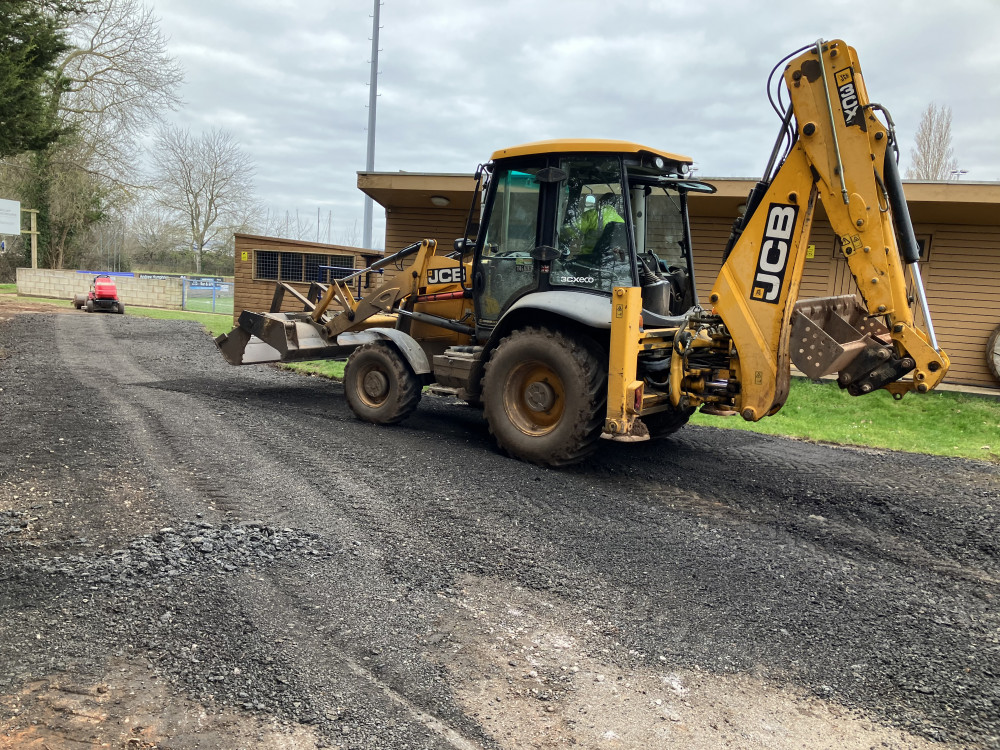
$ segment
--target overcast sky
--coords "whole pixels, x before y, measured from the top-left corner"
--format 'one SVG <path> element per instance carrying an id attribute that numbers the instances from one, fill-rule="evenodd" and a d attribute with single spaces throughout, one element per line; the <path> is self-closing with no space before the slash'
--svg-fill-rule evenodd
<path id="1" fill-rule="evenodd" d="M 966 180 L 1000 180 L 1000 0 L 881 0 L 872 3 L 757 0 L 636 0 L 629 2 L 578 0 L 383 0 L 375 170 L 470 173 L 496 149 L 528 141 L 561 137 L 605 137 L 631 140 L 693 157 L 700 177 L 759 177 L 780 125 L 767 100 L 765 84 L 772 67 L 788 53 L 818 39 L 842 38 L 857 49 L 870 96 L 893 113 L 906 167 L 921 112 L 931 101 L 952 108 L 954 152 Z M 172 122 L 198 132 L 215 126 L 231 130 L 256 162 L 258 197 L 276 215 L 298 215 L 314 225 L 320 208 L 325 241 L 327 214 L 332 213 L 332 242 L 362 238 L 363 195 L 356 189 L 357 172 L 365 167 L 373 0 L 148 0 L 159 17 L 171 51 L 186 70 L 182 109 L 169 115 Z M 384 214 L 376 204 L 374 238 L 381 247 Z"/>

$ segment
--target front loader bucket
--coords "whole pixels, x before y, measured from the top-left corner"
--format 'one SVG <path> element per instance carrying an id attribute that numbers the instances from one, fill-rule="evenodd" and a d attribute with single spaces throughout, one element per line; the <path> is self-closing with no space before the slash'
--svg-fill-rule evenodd
<path id="1" fill-rule="evenodd" d="M 331 344 L 323 336 L 323 327 L 312 320 L 308 313 L 255 313 L 245 310 L 240 316 L 238 326 L 228 334 L 223 334 L 214 339 L 225 359 L 231 364 L 237 365 L 269 362 L 324 359 L 346 357 L 356 347 Z"/>
<path id="2" fill-rule="evenodd" d="M 214 339 L 225 360 L 233 365 L 253 364 L 280 361 L 282 356 L 277 350 L 238 326 L 228 334 L 222 334 Z"/>
<path id="3" fill-rule="evenodd" d="M 862 375 L 889 358 L 889 331 L 878 319 L 869 317 L 868 312 L 852 294 L 835 297 L 804 300 L 796 304 L 792 319 L 790 346 L 791 362 L 805 375 L 815 380 L 835 372 L 839 372 L 838 381 L 841 387 L 848 388 Z"/>

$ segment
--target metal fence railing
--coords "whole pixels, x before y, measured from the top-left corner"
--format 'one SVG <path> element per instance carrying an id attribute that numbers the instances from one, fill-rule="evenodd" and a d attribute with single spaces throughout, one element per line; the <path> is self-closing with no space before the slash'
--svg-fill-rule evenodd
<path id="1" fill-rule="evenodd" d="M 219 277 L 200 277 L 192 278 L 182 277 L 182 309 L 190 311 L 224 314 L 234 314 L 234 298 L 233 283 Z"/>

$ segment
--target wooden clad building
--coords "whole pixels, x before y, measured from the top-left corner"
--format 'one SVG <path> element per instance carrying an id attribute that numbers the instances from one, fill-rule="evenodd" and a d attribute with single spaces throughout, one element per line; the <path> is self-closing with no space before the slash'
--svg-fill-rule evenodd
<path id="1" fill-rule="evenodd" d="M 244 310 L 269 311 L 274 294 L 276 281 L 289 282 L 305 296 L 312 282 L 317 281 L 326 283 L 331 278 L 344 278 L 357 269 L 363 269 L 382 257 L 382 252 L 352 247 L 242 234 L 235 234 L 234 290 L 234 320 Z M 286 295 L 280 311 L 288 312 L 302 309 L 302 304 L 290 295 Z M 361 277 L 362 291 L 378 283 L 377 279 Z"/>
<path id="2" fill-rule="evenodd" d="M 1000 385 L 987 368 L 986 348 L 991 332 L 1000 327 L 1000 182 L 905 182 L 904 188 L 922 254 L 921 267 L 939 343 L 953 360 L 947 383 L 1000 389 Z M 386 209 L 386 251 L 387 255 L 425 237 L 438 239 L 440 252 L 451 252 L 453 240 L 462 236 L 474 197 L 475 180 L 471 175 L 373 172 L 358 174 L 358 187 Z M 236 309 L 268 310 L 276 279 L 294 282 L 304 292 L 323 266 L 343 267 L 349 255 L 354 268 L 363 268 L 383 254 L 356 248 L 242 235 L 236 235 Z M 691 195 L 690 204 L 696 276 L 700 298 L 704 301 L 721 266 L 723 251 L 733 220 L 753 185 L 751 180 L 707 178 L 719 188 L 715 195 Z M 857 291 L 837 239 L 820 208 L 811 233 L 812 256 L 807 260 L 802 287 L 802 298 L 837 295 Z M 285 299 L 285 310 L 297 309 L 293 300 Z"/>

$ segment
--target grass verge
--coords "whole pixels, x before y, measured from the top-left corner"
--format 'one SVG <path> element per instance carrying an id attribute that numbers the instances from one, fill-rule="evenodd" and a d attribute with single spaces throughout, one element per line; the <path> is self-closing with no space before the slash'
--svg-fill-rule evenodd
<path id="1" fill-rule="evenodd" d="M 325 360 L 317 360 L 283 364 L 284 368 L 303 374 L 319 376 L 339 380 L 343 378 L 345 363 L 344 361 Z"/>
<path id="2" fill-rule="evenodd" d="M 955 392 L 937 391 L 925 395 L 911 394 L 898 403 L 885 390 L 859 397 L 851 397 L 834 383 L 816 383 L 794 378 L 789 397 L 781 412 L 756 423 L 746 422 L 739 417 L 720 418 L 696 413 L 690 421 L 695 424 L 792 437 L 820 442 L 881 448 L 927 454 L 1000 461 L 1000 400 Z"/>
<path id="3" fill-rule="evenodd" d="M 201 323 L 214 336 L 229 332 L 233 327 L 233 320 L 231 315 L 206 313 L 143 307 L 126 304 L 126 314 L 135 316 L 159 319 L 182 320 L 191 320 Z M 53 298 L 18 296 L 20 302 L 45 304 L 56 306 L 72 306 L 68 300 L 64 302 Z M 3 290 L 5 286 L 17 287 L 15 285 L 0 285 L 0 293 L 5 293 Z"/>
<path id="4" fill-rule="evenodd" d="M 227 333 L 233 329 L 233 320 L 231 315 L 160 309 L 161 308 L 149 308 L 134 306 L 127 306 L 126 314 L 157 319 L 182 320 L 189 320 L 202 323 L 211 335 L 215 337 L 223 333 Z"/>
<path id="5" fill-rule="evenodd" d="M 746 422 L 737 416 L 724 418 L 696 413 L 690 423 L 726 429 L 734 429 L 795 438 L 816 442 L 859 446 L 1000 462 L 1000 399 L 954 392 L 938 391 L 923 395 L 911 394 L 898 403 L 885 390 L 856 398 L 850 396 L 834 383 L 815 383 L 797 378 L 792 380 L 788 402 L 778 414 L 756 423 Z M 287 369 L 304 374 L 343 379 L 344 361 L 321 360 L 283 365 Z"/>

